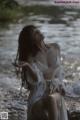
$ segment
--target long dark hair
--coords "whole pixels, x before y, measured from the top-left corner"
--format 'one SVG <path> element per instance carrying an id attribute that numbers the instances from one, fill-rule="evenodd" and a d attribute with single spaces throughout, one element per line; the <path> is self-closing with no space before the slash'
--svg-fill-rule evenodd
<path id="1" fill-rule="evenodd" d="M 16 73 L 18 77 L 20 73 L 20 75 L 22 80 L 22 85 L 23 87 L 26 81 L 26 84 L 30 84 L 28 83 L 27 82 L 27 78 L 26 77 L 27 73 L 26 72 L 26 68 L 24 67 L 20 68 L 22 67 L 19 66 L 21 62 L 28 62 L 28 60 L 30 56 L 34 57 L 37 53 L 39 50 L 40 52 L 40 49 L 36 43 L 36 39 L 35 35 L 37 34 L 38 36 L 37 39 L 40 40 L 42 39 L 43 41 L 43 35 L 39 32 L 41 31 L 38 31 L 36 27 L 33 25 L 27 25 L 29 26 L 25 26 L 20 33 L 18 41 L 18 49 L 16 57 L 14 64 L 14 65 L 16 69 Z M 35 32 L 36 34 L 34 34 Z"/>
<path id="2" fill-rule="evenodd" d="M 36 45 L 35 43 L 34 45 L 35 41 L 35 36 L 33 36 L 33 31 L 34 33 L 36 28 L 37 29 L 36 27 L 32 25 L 27 25 L 29 26 L 25 26 L 20 33 L 18 43 L 18 60 L 21 61 L 25 61 L 26 62 L 28 60 L 29 56 L 35 56 L 39 50 L 39 49 Z"/>

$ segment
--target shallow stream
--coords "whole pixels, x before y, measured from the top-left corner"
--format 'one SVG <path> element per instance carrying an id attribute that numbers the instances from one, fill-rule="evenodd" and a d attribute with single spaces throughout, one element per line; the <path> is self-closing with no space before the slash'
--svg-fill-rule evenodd
<path id="1" fill-rule="evenodd" d="M 10 24 L 6 26 L 7 25 L 1 25 L 0 30 L 0 111 L 8 111 L 9 113 L 9 120 L 26 120 L 27 115 L 26 110 L 27 112 L 27 91 L 25 90 L 23 90 L 22 96 L 19 95 L 20 89 L 20 79 L 19 81 L 16 77 L 14 68 L 12 64 L 15 58 L 17 50 L 17 43 L 19 34 L 21 30 L 25 25 L 32 24 L 36 25 L 41 31 L 44 34 L 46 43 L 51 43 L 55 42 L 59 44 L 61 48 L 62 61 L 64 68 L 65 76 L 64 81 L 66 85 L 66 91 L 68 96 L 72 96 L 73 98 L 77 98 L 78 96 L 78 102 L 80 99 L 80 55 L 80 15 L 78 11 L 65 11 L 64 14 L 63 14 L 59 16 L 54 19 L 54 14 L 53 16 L 40 14 L 41 15 L 35 15 L 33 12 L 19 20 L 18 23 Z M 77 109 L 80 109 L 79 105 L 77 105 Z"/>

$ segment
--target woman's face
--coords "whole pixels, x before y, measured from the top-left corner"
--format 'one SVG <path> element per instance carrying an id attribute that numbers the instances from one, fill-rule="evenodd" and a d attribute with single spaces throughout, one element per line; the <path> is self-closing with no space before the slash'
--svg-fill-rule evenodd
<path id="1" fill-rule="evenodd" d="M 34 43 L 35 44 L 40 48 L 42 47 L 44 36 L 43 35 L 39 30 L 35 29 L 33 33 Z"/>

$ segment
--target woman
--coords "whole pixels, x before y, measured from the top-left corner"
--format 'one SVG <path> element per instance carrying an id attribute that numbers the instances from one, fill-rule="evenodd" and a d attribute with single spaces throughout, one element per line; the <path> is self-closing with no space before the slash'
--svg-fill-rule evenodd
<path id="1" fill-rule="evenodd" d="M 43 40 L 44 40 L 44 36 L 42 34 L 35 26 L 31 25 L 24 27 L 20 33 L 18 44 L 18 52 L 16 60 L 16 66 L 20 68 L 21 73 L 22 85 L 27 87 L 30 92 L 28 99 L 28 120 L 37 120 L 35 119 L 42 120 L 48 120 L 46 119 L 53 120 L 68 120 L 67 118 L 67 114 L 65 106 L 63 97 L 61 96 L 65 93 L 63 88 L 62 77 L 60 62 L 60 46 L 55 43 L 51 45 L 46 45 Z"/>

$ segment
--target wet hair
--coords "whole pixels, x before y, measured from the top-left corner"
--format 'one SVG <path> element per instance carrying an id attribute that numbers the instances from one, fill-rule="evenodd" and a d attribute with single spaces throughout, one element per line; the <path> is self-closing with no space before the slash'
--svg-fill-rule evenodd
<path id="1" fill-rule="evenodd" d="M 42 41 L 44 37 L 43 36 L 39 30 L 34 26 L 32 25 L 27 25 L 29 26 L 25 26 L 20 33 L 18 41 L 18 49 L 17 53 L 16 58 L 13 64 L 15 67 L 15 71 L 18 77 L 20 74 L 20 77 L 22 81 L 22 86 L 27 87 L 25 88 L 31 89 L 31 87 L 28 81 L 27 80 L 27 75 L 26 68 L 25 66 L 21 68 L 19 65 L 21 65 L 21 61 L 22 63 L 27 62 L 29 61 L 27 60 L 31 57 L 35 57 L 35 56 L 40 50 L 40 48 L 38 46 L 38 40 L 40 44 L 41 39 Z M 37 34 L 37 38 L 36 36 Z"/>
<path id="2" fill-rule="evenodd" d="M 27 59 L 31 56 L 35 56 L 40 49 L 38 47 L 35 43 L 35 35 L 32 33 L 34 33 L 38 30 L 37 29 L 36 27 L 32 25 L 27 25 L 29 26 L 25 26 L 20 33 L 18 43 L 18 49 L 17 60 L 20 61 L 24 61 L 25 62 L 29 60 Z M 39 38 L 42 39 L 42 38 L 43 37 Z"/>

